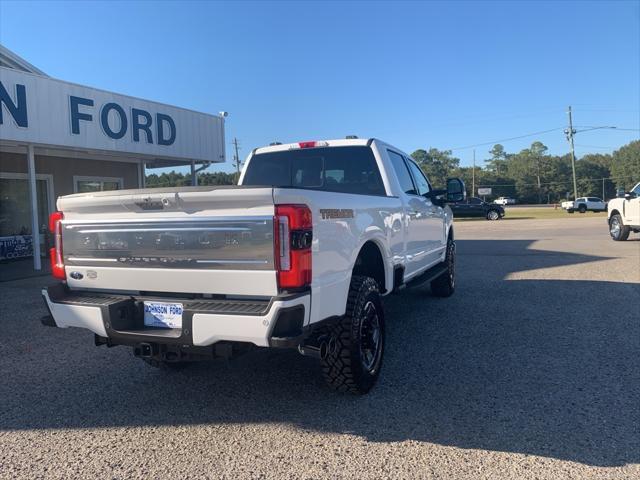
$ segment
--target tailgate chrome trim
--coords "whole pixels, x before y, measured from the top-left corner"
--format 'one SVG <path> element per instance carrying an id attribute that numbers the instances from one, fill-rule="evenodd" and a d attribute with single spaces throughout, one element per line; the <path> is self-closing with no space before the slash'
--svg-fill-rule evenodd
<path id="1" fill-rule="evenodd" d="M 173 223 L 210 222 L 214 221 L 227 222 L 262 222 L 271 220 L 273 217 L 264 215 L 258 216 L 217 216 L 213 217 L 209 216 L 195 217 L 164 217 L 160 219 L 154 218 L 148 218 L 142 219 L 138 218 L 132 219 L 128 219 L 124 218 L 111 221 L 83 219 L 81 220 L 64 219 L 63 225 L 72 227 L 81 226 L 85 225 L 90 226 L 98 224 L 110 224 L 117 225 L 121 224 L 125 225 L 133 224 L 146 225 L 150 223 Z"/>
<path id="2" fill-rule="evenodd" d="M 156 219 L 146 221 L 126 222 L 116 219 L 97 222 L 63 222 L 64 261 L 70 267 L 91 267 L 108 264 L 117 268 L 132 267 L 174 270 L 180 269 L 203 270 L 230 270 L 238 267 L 247 270 L 275 270 L 273 244 L 273 216 L 249 217 L 238 216 L 234 218 L 222 217 L 209 217 L 193 221 L 189 219 L 164 220 Z"/>
<path id="3" fill-rule="evenodd" d="M 228 260 L 197 260 L 196 263 L 209 264 L 266 264 L 270 263 L 266 260 L 235 260 L 232 259 Z"/>
<path id="4" fill-rule="evenodd" d="M 117 262 L 118 260 L 119 259 L 113 258 L 88 258 L 72 257 L 68 257 L 67 261 L 68 260 L 72 262 Z"/>
<path id="5" fill-rule="evenodd" d="M 194 231 L 198 232 L 231 231 L 239 231 L 243 232 L 252 230 L 250 228 L 228 227 L 188 227 L 168 228 L 164 227 L 150 228 L 116 228 L 112 229 L 104 228 L 78 230 L 78 233 L 116 233 L 137 232 L 141 233 L 152 232 L 165 232 L 169 231 L 174 232 L 178 231 L 183 232 Z M 266 222 L 259 222 L 262 224 L 266 224 Z M 74 227 L 70 226 L 67 228 L 71 229 Z"/>

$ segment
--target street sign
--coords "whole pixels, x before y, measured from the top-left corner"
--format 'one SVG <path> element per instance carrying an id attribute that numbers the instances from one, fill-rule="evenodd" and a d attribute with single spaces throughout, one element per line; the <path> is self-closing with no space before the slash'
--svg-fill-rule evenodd
<path id="1" fill-rule="evenodd" d="M 478 188 L 478 195 L 484 196 L 493 194 L 492 193 L 492 189 L 490 188 Z"/>

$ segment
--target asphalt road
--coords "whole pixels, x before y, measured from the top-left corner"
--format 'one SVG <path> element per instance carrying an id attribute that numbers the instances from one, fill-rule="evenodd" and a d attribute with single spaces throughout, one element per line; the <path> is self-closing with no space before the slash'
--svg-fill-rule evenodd
<path id="1" fill-rule="evenodd" d="M 624 244 L 610 241 L 602 218 L 585 218 L 567 225 L 563 220 L 472 222 L 458 224 L 458 290 L 450 300 L 431 297 L 427 288 L 412 290 L 386 299 L 388 344 L 381 379 L 369 396 L 355 397 L 333 393 L 324 387 L 316 362 L 290 351 L 259 351 L 229 362 L 220 361 L 170 373 L 150 369 L 124 348 L 94 348 L 92 334 L 79 330 L 46 329 L 37 320 L 45 312 L 37 291 L 44 278 L 0 284 L 0 478 L 364 478 L 640 478 L 640 234 Z"/>

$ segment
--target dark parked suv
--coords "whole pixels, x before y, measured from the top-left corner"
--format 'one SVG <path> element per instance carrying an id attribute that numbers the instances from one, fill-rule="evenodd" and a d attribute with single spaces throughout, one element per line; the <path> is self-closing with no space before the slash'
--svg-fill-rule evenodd
<path id="1" fill-rule="evenodd" d="M 505 216 L 505 210 L 501 205 L 483 202 L 480 198 L 472 197 L 463 201 L 449 204 L 455 217 L 483 217 L 489 220 L 497 220 Z"/>

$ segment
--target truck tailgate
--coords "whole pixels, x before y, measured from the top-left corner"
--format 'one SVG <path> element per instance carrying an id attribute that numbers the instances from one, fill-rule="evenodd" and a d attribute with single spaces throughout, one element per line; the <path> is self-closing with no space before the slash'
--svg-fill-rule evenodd
<path id="1" fill-rule="evenodd" d="M 62 225 L 63 255 L 68 285 L 72 288 L 154 292 L 218 294 L 260 296 L 272 296 L 277 294 L 273 241 L 273 194 L 271 188 L 246 188 L 192 187 L 188 188 L 103 192 L 67 196 L 58 199 L 58 209 L 65 213 Z"/>

